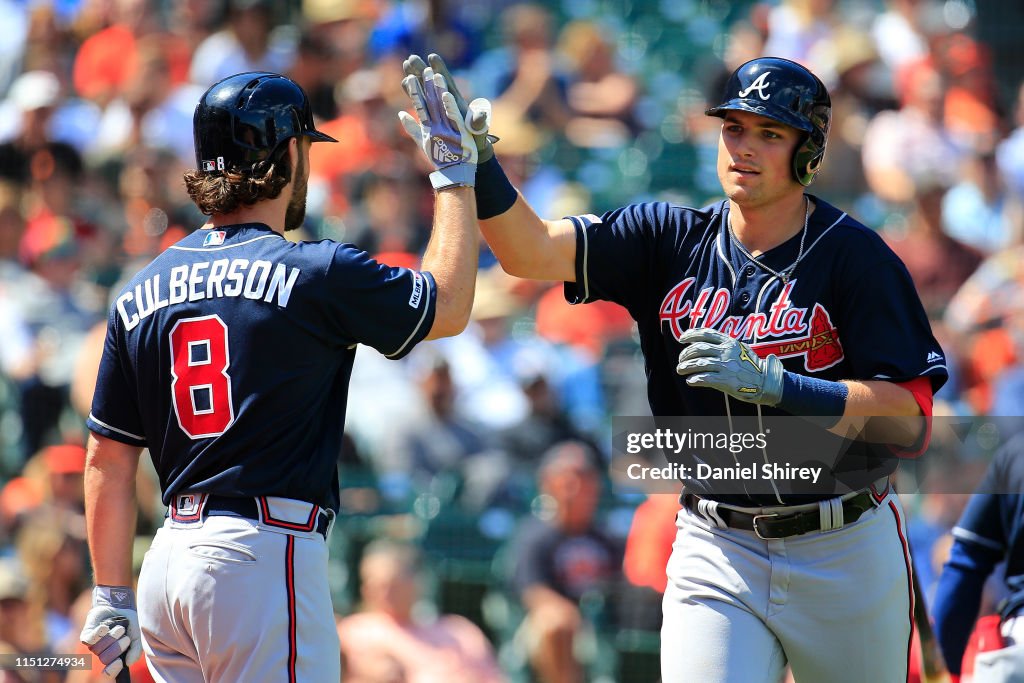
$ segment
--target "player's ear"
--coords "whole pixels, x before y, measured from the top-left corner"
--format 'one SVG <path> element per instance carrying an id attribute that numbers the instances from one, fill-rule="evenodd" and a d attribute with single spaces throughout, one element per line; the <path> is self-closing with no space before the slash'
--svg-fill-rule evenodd
<path id="1" fill-rule="evenodd" d="M 287 147 L 287 160 L 288 166 L 292 173 L 292 180 L 294 180 L 294 172 L 299 166 L 300 157 L 301 151 L 299 147 L 300 141 L 299 136 L 293 136 L 288 140 Z"/>

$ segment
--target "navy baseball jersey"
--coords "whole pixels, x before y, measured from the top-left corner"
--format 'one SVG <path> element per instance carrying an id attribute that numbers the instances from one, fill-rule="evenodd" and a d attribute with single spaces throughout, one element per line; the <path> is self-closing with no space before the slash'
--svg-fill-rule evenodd
<path id="1" fill-rule="evenodd" d="M 972 495 L 953 532 L 954 543 L 936 589 L 935 602 L 936 634 L 952 671 L 958 672 L 978 611 L 985 582 L 999 563 L 1005 560 L 1005 582 L 1007 596 L 998 607 L 1003 619 L 1020 614 L 1024 604 L 1024 434 L 1019 434 L 1006 443 L 995 455 L 976 494 Z"/>
<path id="2" fill-rule="evenodd" d="M 402 357 L 431 330 L 437 292 L 431 274 L 381 265 L 355 247 L 330 241 L 292 243 L 263 224 L 246 224 L 195 231 L 159 256 L 128 283 L 113 303 L 88 427 L 96 433 L 121 442 L 150 448 L 166 505 L 176 493 L 195 491 L 228 496 L 277 496 L 307 501 L 338 510 L 337 458 L 343 429 L 349 381 L 357 344 L 368 344 L 392 359 Z"/>
<path id="3" fill-rule="evenodd" d="M 928 376 L 935 391 L 948 379 L 945 361 L 906 268 L 878 235 L 828 203 L 809 195 L 815 206 L 804 237 L 801 233 L 758 257 L 759 262 L 780 273 L 796 262 L 804 240 L 803 256 L 787 282 L 753 262 L 733 244 L 727 224 L 729 205 L 725 200 L 699 210 L 662 203 L 633 204 L 602 215 L 572 216 L 577 231 L 576 282 L 564 286 L 570 304 L 605 299 L 625 306 L 637 322 L 646 366 L 649 402 L 655 416 L 726 415 L 726 400 L 731 415 L 755 415 L 756 405 L 731 399 L 722 392 L 691 386 L 675 372 L 682 333 L 691 328 L 713 328 L 746 342 L 762 357 L 775 353 L 787 370 L 831 381 L 848 379 L 902 381 Z M 756 504 L 758 500 L 732 496 L 715 496 L 704 481 L 687 482 L 689 490 L 736 504 Z M 865 458 L 872 449 L 868 444 L 854 444 Z M 763 415 L 787 415 L 781 410 L 764 407 Z"/>

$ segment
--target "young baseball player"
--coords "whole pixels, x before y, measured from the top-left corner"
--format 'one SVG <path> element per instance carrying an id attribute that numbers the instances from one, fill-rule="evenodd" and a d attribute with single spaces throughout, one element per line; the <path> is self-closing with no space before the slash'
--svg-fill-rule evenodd
<path id="1" fill-rule="evenodd" d="M 542 221 L 506 179 L 486 137 L 476 136 L 482 154 L 475 188 L 481 231 L 506 271 L 521 277 L 564 281 L 566 299 L 573 304 L 605 299 L 624 305 L 638 324 L 647 369 L 649 402 L 655 416 L 766 415 L 834 416 L 839 430 L 859 416 L 920 416 L 929 412 L 932 394 L 947 378 L 944 360 L 905 267 L 876 234 L 822 199 L 804 192 L 822 166 L 832 105 L 824 84 L 804 67 L 784 59 L 762 58 L 744 64 L 731 75 L 721 103 L 706 113 L 721 118 L 717 171 L 727 199 L 698 210 L 659 202 L 631 205 L 603 214 Z M 664 602 L 662 676 L 667 683 L 776 683 L 788 662 L 798 683 L 896 682 L 906 680 L 912 616 L 911 579 L 902 510 L 885 477 L 895 466 L 891 457 L 877 475 L 849 494 L 747 495 L 719 491 L 712 480 L 686 480 Z M 904 434 L 895 444 L 918 448 L 926 437 L 922 430 Z M 427 65 L 414 55 L 404 64 L 408 73 L 420 73 Z M 431 68 L 445 74 L 443 61 L 431 54 Z"/>
<path id="2" fill-rule="evenodd" d="M 282 234 L 303 224 L 310 143 L 338 142 L 315 129 L 307 96 L 296 83 L 278 74 L 255 72 L 235 75 L 213 85 L 201 98 L 193 116 L 197 170 L 185 174 L 186 189 L 210 222 L 164 252 L 134 277 L 113 302 L 92 408 L 85 484 L 88 533 L 96 581 L 92 606 L 80 638 L 99 656 L 111 678 L 144 652 L 157 681 L 319 681 L 335 683 L 340 679 L 340 653 L 328 587 L 326 538 L 339 505 L 337 459 L 356 344 L 370 345 L 390 358 L 400 358 L 421 340 L 458 334 L 465 326 L 472 303 L 478 248 L 472 192 L 478 151 L 442 79 L 427 74 L 404 82 L 420 120 L 406 116 L 405 127 L 434 164 L 435 228 L 419 271 L 386 266 L 353 246 L 330 241 L 291 243 Z M 142 447 L 150 451 L 169 513 L 142 566 L 137 599 L 131 584 L 131 551 L 135 520 L 135 474 Z"/>

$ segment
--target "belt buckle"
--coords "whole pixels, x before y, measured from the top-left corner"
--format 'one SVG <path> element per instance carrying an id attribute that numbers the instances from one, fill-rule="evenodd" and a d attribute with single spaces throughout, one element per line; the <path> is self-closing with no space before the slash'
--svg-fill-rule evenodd
<path id="1" fill-rule="evenodd" d="M 780 513 L 769 513 L 763 514 L 754 515 L 752 523 L 754 533 L 759 539 L 767 541 L 768 540 L 777 540 L 776 537 L 765 537 L 760 531 L 758 524 L 759 520 L 767 518 L 775 518 L 780 517 Z"/>

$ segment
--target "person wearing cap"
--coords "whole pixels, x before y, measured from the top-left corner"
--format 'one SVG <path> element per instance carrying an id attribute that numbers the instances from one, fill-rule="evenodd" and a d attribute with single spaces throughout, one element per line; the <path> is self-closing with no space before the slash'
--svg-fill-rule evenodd
<path id="1" fill-rule="evenodd" d="M 912 583 L 903 511 L 887 480 L 901 457 L 916 457 L 926 449 L 933 394 L 949 377 L 944 358 L 907 270 L 876 232 L 807 190 L 823 166 L 831 119 L 831 98 L 822 80 L 798 63 L 775 57 L 758 57 L 739 66 L 727 80 L 720 101 L 704 113 L 721 119 L 716 170 L 725 198 L 699 209 L 662 202 L 637 203 L 605 212 L 546 221 L 536 214 L 503 173 L 487 130 L 475 127 L 480 158 L 475 189 L 481 232 L 505 271 L 520 278 L 563 281 L 566 300 L 576 304 L 603 299 L 623 305 L 637 323 L 652 415 L 679 418 L 671 431 L 682 438 L 691 430 L 748 439 L 739 449 L 679 447 L 682 500 L 664 600 L 661 658 L 663 680 L 738 683 L 778 681 L 788 663 L 798 683 L 905 682 L 911 634 Z M 439 55 L 409 56 L 406 72 L 447 71 Z M 816 476 L 779 467 L 823 458 Z M 473 120 L 473 107 L 461 109 Z"/>
<path id="2" fill-rule="evenodd" d="M 194 114 L 196 169 L 185 173 L 185 189 L 209 222 L 156 257 L 114 297 L 90 415 L 85 481 L 86 517 L 95 581 L 93 604 L 79 638 L 101 659 L 110 678 L 145 654 L 156 680 L 227 682 L 269 680 L 338 683 L 340 656 L 328 583 L 326 539 L 340 505 L 338 462 L 351 372 L 358 344 L 370 345 L 392 360 L 404 357 L 419 341 L 458 334 L 469 321 L 479 248 L 473 217 L 476 148 L 441 76 L 410 77 L 403 85 L 416 101 L 416 119 L 402 111 L 402 125 L 435 167 L 430 179 L 436 191 L 434 229 L 419 270 L 384 265 L 352 245 L 330 241 L 291 243 L 283 234 L 304 224 L 310 144 L 338 142 L 315 127 L 307 95 L 294 81 L 273 72 L 246 72 L 218 81 L 202 95 Z M 135 476 L 142 447 L 149 448 L 168 513 L 141 568 L 137 598 L 132 586 L 131 555 L 136 508 Z"/>
<path id="3" fill-rule="evenodd" d="M 11 120 L 16 122 L 12 137 L 0 145 L 0 178 L 8 179 L 22 185 L 27 184 L 31 178 L 29 160 L 34 152 L 44 147 L 51 139 L 49 125 L 60 96 L 60 85 L 56 76 L 50 71 L 35 70 L 22 74 L 12 83 L 7 99 L 13 114 Z"/>
<path id="4" fill-rule="evenodd" d="M 522 522 L 511 545 L 511 587 L 527 611 L 520 631 L 532 666 L 543 683 L 579 682 L 584 680 L 582 663 L 576 657 L 573 643 L 580 634 L 591 627 L 581 609 L 581 601 L 612 594 L 621 578 L 623 545 L 602 529 L 597 518 L 602 485 L 601 473 L 595 464 L 596 457 L 586 443 L 564 440 L 542 453 L 536 481 L 547 510 Z"/>

